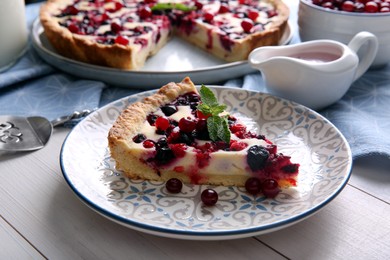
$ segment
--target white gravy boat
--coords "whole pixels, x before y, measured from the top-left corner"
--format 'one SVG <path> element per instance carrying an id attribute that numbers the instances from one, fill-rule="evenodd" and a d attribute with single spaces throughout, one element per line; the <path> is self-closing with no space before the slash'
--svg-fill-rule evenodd
<path id="1" fill-rule="evenodd" d="M 348 46 L 336 41 L 330 40 L 316 40 L 300 43 L 294 45 L 262 47 L 256 49 L 251 52 L 248 59 L 252 67 L 258 69 L 261 73 L 266 86 L 270 93 L 299 103 L 316 110 L 320 109 L 332 104 L 340 99 L 347 91 L 353 82 L 365 73 L 373 61 L 376 55 L 378 47 L 378 42 L 376 36 L 368 32 L 360 32 L 353 37 Z"/>

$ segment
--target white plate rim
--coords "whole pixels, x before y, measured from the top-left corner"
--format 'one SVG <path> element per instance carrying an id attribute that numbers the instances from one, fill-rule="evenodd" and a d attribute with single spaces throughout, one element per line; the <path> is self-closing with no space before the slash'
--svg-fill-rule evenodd
<path id="1" fill-rule="evenodd" d="M 347 148 L 348 160 L 348 164 L 343 181 L 326 199 L 309 210 L 297 215 L 284 220 L 275 222 L 262 227 L 254 227 L 223 231 L 224 230 L 212 231 L 193 231 L 173 229 L 167 229 L 132 220 L 115 214 L 108 210 L 97 205 L 74 186 L 66 171 L 64 164 L 64 151 L 66 148 L 68 139 L 77 131 L 77 124 L 67 136 L 61 148 L 60 155 L 60 167 L 65 180 L 72 190 L 83 203 L 96 212 L 110 220 L 132 229 L 150 234 L 166 237 L 181 239 L 198 240 L 221 240 L 242 238 L 264 234 L 288 227 L 301 221 L 313 215 L 323 208 L 336 198 L 345 187 L 350 179 L 352 168 L 352 154 L 348 142 L 340 131 L 328 120 L 320 114 L 313 110 L 302 105 L 280 98 L 276 98 L 283 102 L 287 102 L 302 109 L 306 110 L 322 119 L 329 125 L 331 129 L 337 132 L 343 143 Z M 151 93 L 156 90 L 150 90 L 122 98 L 116 101 L 110 103 L 97 110 L 82 120 L 79 124 L 84 122 L 95 114 L 108 108 L 118 101 L 132 98 L 142 94 Z M 222 86 L 209 86 L 213 88 L 228 89 L 238 91 L 242 91 L 250 93 L 255 93 L 273 97 L 272 95 L 255 91 L 246 90 Z"/>

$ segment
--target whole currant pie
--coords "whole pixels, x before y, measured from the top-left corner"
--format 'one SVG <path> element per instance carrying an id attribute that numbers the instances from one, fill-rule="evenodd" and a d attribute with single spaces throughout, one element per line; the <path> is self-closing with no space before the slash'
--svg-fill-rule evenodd
<path id="1" fill-rule="evenodd" d="M 171 36 L 178 36 L 192 44 L 197 46 L 226 61 L 234 61 L 245 60 L 250 52 L 255 48 L 266 45 L 277 45 L 284 32 L 289 14 L 289 8 L 280 0 L 181 0 L 177 1 L 151 0 L 144 1 L 134 0 L 50 0 L 41 7 L 40 19 L 46 35 L 51 44 L 61 55 L 87 63 L 123 69 L 137 70 L 142 68 L 147 58 L 156 53 L 165 45 Z"/>
<path id="2" fill-rule="evenodd" d="M 263 191 L 273 190 L 277 187 L 283 187 L 296 186 L 299 164 L 291 162 L 290 157 L 277 152 L 277 147 L 263 135 L 249 131 L 239 118 L 226 112 L 226 106 L 218 103 L 212 91 L 203 85 L 198 92 L 189 78 L 185 78 L 181 83 L 170 83 L 164 86 L 156 93 L 139 102 L 132 104 L 123 111 L 109 131 L 108 139 L 111 156 L 115 160 L 117 169 L 121 170 L 130 178 L 163 181 L 170 181 L 168 186 L 173 190 L 177 190 L 177 181 L 172 181 L 173 177 L 185 183 L 233 186 L 245 186 L 249 193 L 255 193 L 259 182 L 263 183 Z"/>

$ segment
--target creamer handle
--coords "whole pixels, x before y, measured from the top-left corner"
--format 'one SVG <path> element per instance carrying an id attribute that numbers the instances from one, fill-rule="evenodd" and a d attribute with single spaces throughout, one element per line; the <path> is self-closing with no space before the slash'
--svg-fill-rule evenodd
<path id="1" fill-rule="evenodd" d="M 360 48 L 366 43 L 367 43 L 367 47 L 366 51 L 359 61 L 359 63 L 354 77 L 354 81 L 360 77 L 365 73 L 372 63 L 377 53 L 378 47 L 378 41 L 376 36 L 369 32 L 364 31 L 355 35 L 349 43 L 348 46 L 351 50 L 357 53 Z"/>

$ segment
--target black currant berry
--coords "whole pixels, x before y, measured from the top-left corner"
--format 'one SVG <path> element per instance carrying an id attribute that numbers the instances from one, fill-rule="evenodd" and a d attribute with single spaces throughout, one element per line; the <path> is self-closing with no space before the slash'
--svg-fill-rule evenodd
<path id="1" fill-rule="evenodd" d="M 175 113 L 177 112 L 177 107 L 173 105 L 168 105 L 161 107 L 162 112 L 166 115 L 164 116 L 170 116 Z"/>
<path id="2" fill-rule="evenodd" d="M 255 146 L 250 147 L 247 154 L 247 162 L 250 168 L 254 171 L 260 170 L 264 168 L 266 164 L 269 154 L 268 150 L 265 147 L 257 145 L 253 145 Z"/>

